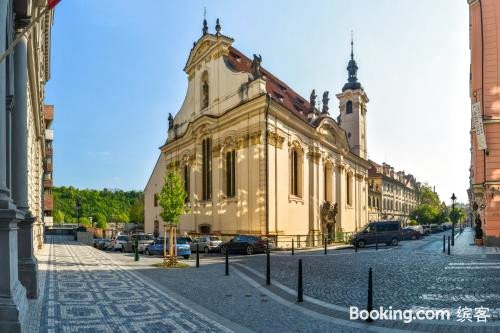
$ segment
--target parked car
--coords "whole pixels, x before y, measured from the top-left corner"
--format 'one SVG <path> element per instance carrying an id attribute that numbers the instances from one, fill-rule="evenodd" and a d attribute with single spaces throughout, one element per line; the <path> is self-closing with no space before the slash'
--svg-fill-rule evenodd
<path id="1" fill-rule="evenodd" d="M 451 229 L 453 225 L 452 226 L 452 222 L 446 222 L 441 225 L 445 231 L 446 230 Z"/>
<path id="2" fill-rule="evenodd" d="M 429 235 L 431 233 L 430 230 L 430 226 L 428 225 L 422 225 L 423 231 L 424 231 L 424 235 Z"/>
<path id="3" fill-rule="evenodd" d="M 146 234 L 142 233 L 140 234 L 134 234 L 130 236 L 128 241 L 127 242 L 123 244 L 123 251 L 126 252 L 134 252 L 135 250 L 135 243 L 137 240 L 138 244 L 138 251 L 139 253 L 143 253 L 148 245 L 154 242 L 154 238 L 152 234 Z"/>
<path id="4" fill-rule="evenodd" d="M 194 238 L 191 244 L 191 250 L 192 252 L 196 252 L 197 245 L 198 245 L 199 251 L 204 251 L 202 252 L 208 253 L 214 251 L 219 251 L 220 249 L 220 245 L 222 244 L 222 240 L 217 236 L 208 235 L 205 235 Z"/>
<path id="5" fill-rule="evenodd" d="M 147 255 L 163 255 L 164 252 L 163 247 L 164 243 L 164 239 L 165 238 L 161 237 L 154 240 L 154 242 L 146 246 L 144 253 Z M 177 255 L 181 256 L 185 259 L 189 259 L 191 252 L 190 247 L 187 241 L 186 237 L 177 237 L 176 239 L 177 245 L 176 243 Z M 169 238 L 167 238 L 166 243 L 166 253 L 168 254 L 170 246 L 169 243 Z"/>
<path id="6" fill-rule="evenodd" d="M 402 238 L 401 226 L 400 221 L 381 221 L 371 222 L 364 227 L 361 231 L 354 234 L 350 238 L 350 243 L 359 247 L 364 247 L 369 244 L 381 243 L 385 243 L 389 245 L 397 246 L 399 242 Z"/>
<path id="7" fill-rule="evenodd" d="M 98 246 L 99 242 L 103 239 L 101 238 L 94 238 L 93 241 L 93 246 L 94 248 L 98 248 Z"/>
<path id="8" fill-rule="evenodd" d="M 118 235 L 112 240 L 111 247 L 112 250 L 118 250 L 123 251 L 123 245 L 128 242 L 130 236 L 121 234 L 122 235 Z"/>
<path id="9" fill-rule="evenodd" d="M 442 227 L 439 225 L 435 224 L 431 224 L 430 227 L 430 233 L 436 233 L 444 231 L 443 227 Z"/>
<path id="10" fill-rule="evenodd" d="M 110 239 L 97 238 L 95 239 L 94 240 L 94 247 L 99 249 L 102 250 L 106 249 L 107 245 L 110 243 Z"/>
<path id="11" fill-rule="evenodd" d="M 274 247 L 274 241 L 271 239 L 263 236 L 243 235 L 238 235 L 233 238 L 227 242 L 220 244 L 220 250 L 224 255 L 227 250 L 229 254 L 230 253 L 245 253 L 249 255 L 258 252 L 265 252 L 269 243 L 270 250 Z"/>
<path id="12" fill-rule="evenodd" d="M 422 234 L 418 231 L 412 228 L 403 228 L 402 231 L 402 236 L 403 240 L 416 240 L 421 238 L 422 236 Z"/>
<path id="13" fill-rule="evenodd" d="M 415 230 L 419 232 L 422 237 L 425 233 L 424 229 L 422 225 L 411 225 L 413 226 L 409 226 L 406 228 L 410 228 Z"/>

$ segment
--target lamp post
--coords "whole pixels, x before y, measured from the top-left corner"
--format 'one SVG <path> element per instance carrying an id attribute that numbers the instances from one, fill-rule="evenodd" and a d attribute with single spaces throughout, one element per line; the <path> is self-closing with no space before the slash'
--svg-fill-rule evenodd
<path id="1" fill-rule="evenodd" d="M 93 217 L 91 216 L 89 217 L 88 218 L 90 222 L 92 227 L 94 227 L 93 221 Z"/>
<path id="2" fill-rule="evenodd" d="M 81 207 L 79 198 L 76 199 L 76 204 L 75 208 L 77 212 L 77 218 L 78 228 L 80 225 L 80 213 Z"/>
<path id="3" fill-rule="evenodd" d="M 455 203 L 456 197 L 454 193 L 453 193 L 451 198 L 452 202 L 452 230 L 451 245 L 454 246 L 454 242 L 455 226 Z"/>

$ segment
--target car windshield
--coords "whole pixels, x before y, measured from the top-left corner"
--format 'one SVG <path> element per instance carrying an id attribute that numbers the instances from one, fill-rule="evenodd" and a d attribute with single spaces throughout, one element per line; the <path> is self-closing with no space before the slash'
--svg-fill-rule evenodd
<path id="1" fill-rule="evenodd" d="M 211 236 L 210 239 L 210 241 L 219 241 L 220 239 L 219 238 L 215 236 Z"/>
<path id="2" fill-rule="evenodd" d="M 178 237 L 177 240 L 177 244 L 187 244 L 188 242 L 188 238 L 182 237 Z"/>
<path id="3" fill-rule="evenodd" d="M 154 239 L 152 235 L 137 235 L 137 239 L 140 240 L 152 240 Z"/>
<path id="4" fill-rule="evenodd" d="M 117 240 L 128 240 L 128 236 L 119 236 L 118 235 Z"/>

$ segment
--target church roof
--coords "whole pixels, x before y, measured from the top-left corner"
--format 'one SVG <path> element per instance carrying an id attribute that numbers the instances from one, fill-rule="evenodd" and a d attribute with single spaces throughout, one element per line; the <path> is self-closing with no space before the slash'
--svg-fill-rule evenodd
<path id="1" fill-rule="evenodd" d="M 316 127 L 320 122 L 319 120 L 323 117 L 317 109 L 315 111 L 311 111 L 311 106 L 308 100 L 302 97 L 285 83 L 279 79 L 267 70 L 261 67 L 262 78 L 266 81 L 266 90 L 271 97 L 276 101 L 308 123 Z M 229 48 L 229 52 L 227 59 L 231 66 L 237 71 L 251 73 L 252 65 L 252 60 L 235 48 L 231 46 Z M 307 116 L 310 112 L 317 112 L 318 116 L 314 121 L 310 122 Z"/>

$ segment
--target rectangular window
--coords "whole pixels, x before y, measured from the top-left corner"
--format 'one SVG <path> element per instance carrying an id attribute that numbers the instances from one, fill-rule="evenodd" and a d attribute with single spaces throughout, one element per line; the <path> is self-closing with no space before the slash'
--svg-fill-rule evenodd
<path id="1" fill-rule="evenodd" d="M 236 152 L 233 150 L 226 153 L 226 193 L 227 197 L 234 197 L 235 195 L 235 180 L 236 182 L 235 173 L 235 168 Z"/>
<path id="2" fill-rule="evenodd" d="M 190 201 L 190 176 L 189 174 L 190 170 L 188 165 L 185 165 L 184 168 L 184 189 L 186 193 L 185 203 Z"/>
<path id="3" fill-rule="evenodd" d="M 207 138 L 202 141 L 202 176 L 203 180 L 202 184 L 203 190 L 202 196 L 203 200 L 210 200 L 212 196 L 212 148 L 211 139 Z"/>
<path id="4" fill-rule="evenodd" d="M 158 205 L 158 195 L 156 192 L 154 195 L 154 207 L 157 207 Z"/>
<path id="5" fill-rule="evenodd" d="M 347 174 L 346 179 L 346 191 L 347 203 L 348 205 L 352 205 L 352 183 L 351 185 L 352 178 L 350 174 Z"/>
<path id="6" fill-rule="evenodd" d="M 298 159 L 297 152 L 296 150 L 292 150 L 291 159 L 291 194 L 294 195 L 298 196 L 299 195 L 298 190 Z"/>

